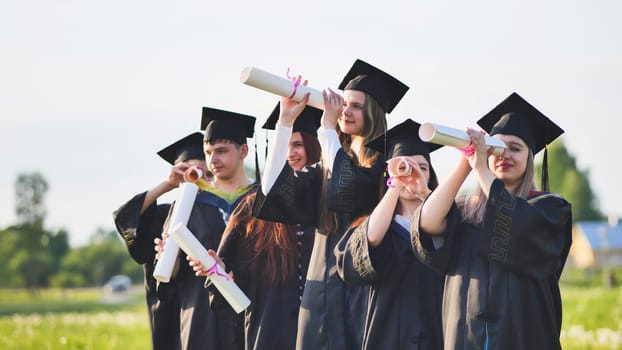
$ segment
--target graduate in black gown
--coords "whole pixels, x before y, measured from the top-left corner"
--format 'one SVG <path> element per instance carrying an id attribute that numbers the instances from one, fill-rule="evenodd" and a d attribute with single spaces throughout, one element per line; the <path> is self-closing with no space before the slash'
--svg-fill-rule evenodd
<path id="1" fill-rule="evenodd" d="M 345 282 L 356 285 L 370 285 L 370 293 L 362 349 L 371 350 L 441 349 L 443 345 L 441 319 L 443 276 L 422 263 L 413 254 L 409 233 L 413 214 L 425 197 L 439 184 L 430 160 L 430 153 L 441 146 L 421 141 L 418 136 L 419 124 L 408 119 L 367 145 L 384 153 L 389 160 L 388 173 L 388 189 L 374 211 L 356 227 L 351 229 L 342 239 L 335 250 L 339 274 Z M 407 172 L 409 166 L 414 171 L 421 172 L 421 176 L 414 176 Z M 425 243 L 433 251 L 433 241 L 428 239 Z M 422 176 L 425 181 L 416 182 Z"/>
<path id="2" fill-rule="evenodd" d="M 224 263 L 226 270 L 232 272 L 235 281 L 251 300 L 251 304 L 245 311 L 245 350 L 290 350 L 295 348 L 298 317 L 314 236 L 315 228 L 298 225 L 290 225 L 258 219 L 252 216 L 252 208 L 256 193 L 250 193 L 237 207 L 230 218 L 217 254 Z M 303 166 L 318 162 L 320 158 L 320 147 L 316 133 L 323 111 L 307 106 L 295 122 L 288 149 L 288 164 L 295 170 L 301 170 Z M 278 104 L 262 128 L 274 129 L 280 110 Z M 212 288 L 213 296 L 211 305 L 221 305 L 226 303 L 216 289 Z M 208 274 L 198 261 L 190 264 L 202 275 Z"/>
<path id="3" fill-rule="evenodd" d="M 213 174 L 213 182 L 207 186 L 202 186 L 197 182 L 199 189 L 187 226 L 206 249 L 217 249 L 228 218 L 243 196 L 255 187 L 254 182 L 246 175 L 244 160 L 248 153 L 247 137 L 253 137 L 255 117 L 212 108 L 203 107 L 201 127 L 205 127 L 205 133 L 203 147 L 206 158 L 207 170 Z M 229 308 L 212 311 L 209 305 L 209 293 L 204 287 L 203 279 L 196 276 L 186 260 L 186 255 L 180 248 L 179 257 L 169 283 L 159 283 L 159 288 L 173 288 L 181 306 L 180 322 L 181 328 L 181 341 L 183 349 L 243 349 L 242 317 Z M 156 249 L 161 251 L 165 244 L 161 239 L 155 239 Z"/>
<path id="4" fill-rule="evenodd" d="M 446 275 L 443 305 L 443 322 L 445 349 L 560 349 L 559 337 L 561 328 L 562 306 L 558 282 L 571 244 L 571 205 L 558 194 L 548 192 L 547 164 L 545 146 L 562 134 L 563 130 L 514 92 L 509 97 L 478 121 L 479 125 L 490 134 L 504 141 L 508 148 L 499 156 L 489 155 L 482 132 L 466 129 L 471 139 L 471 152 L 466 152 L 453 173 L 424 201 L 414 220 L 411 232 L 413 247 L 421 259 Z M 477 179 L 478 189 L 474 195 L 455 199 L 460 186 L 472 170 Z M 542 192 L 535 191 L 533 155 L 544 149 Z M 444 245 L 434 252 L 425 248 L 424 237 L 436 235 L 444 238 Z"/>
<path id="5" fill-rule="evenodd" d="M 286 98 L 281 98 L 281 112 L 276 128 L 275 140 L 269 152 L 262 184 L 253 208 L 254 215 L 262 219 L 317 227 L 298 323 L 297 349 L 359 349 L 362 341 L 366 306 L 367 287 L 347 286 L 337 275 L 334 247 L 354 219 L 369 213 L 378 202 L 384 167 L 384 158 L 382 154 L 365 146 L 368 141 L 386 132 L 386 113 L 391 112 L 409 88 L 390 75 L 358 59 L 338 87 L 344 90 L 343 97 L 330 89 L 323 91 L 325 109 L 317 135 L 322 147 L 322 162 L 296 172 L 284 165 L 282 152 L 278 152 L 289 138 L 294 120 L 304 107 L 306 100 L 298 103 Z"/>
<path id="6" fill-rule="evenodd" d="M 155 253 L 153 247 L 153 240 L 161 235 L 163 226 L 170 209 L 170 204 L 158 204 L 156 199 L 165 193 L 177 187 L 183 178 L 183 172 L 191 166 L 196 166 L 206 170 L 205 158 L 203 151 L 203 133 L 195 132 L 160 150 L 157 154 L 174 167 L 170 169 L 167 179 L 148 191 L 137 194 L 113 213 L 113 219 L 117 230 L 124 240 L 130 255 L 136 262 L 143 265 L 146 299 L 148 308 L 153 349 L 180 349 L 179 322 L 180 308 L 178 299 L 171 295 L 159 299 L 156 288 L 156 281 L 153 276 Z M 175 293 L 171 288 L 168 292 Z"/>

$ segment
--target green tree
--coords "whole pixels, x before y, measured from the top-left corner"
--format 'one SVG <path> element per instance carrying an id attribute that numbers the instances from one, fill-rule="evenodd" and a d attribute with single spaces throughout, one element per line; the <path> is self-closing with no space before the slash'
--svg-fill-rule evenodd
<path id="1" fill-rule="evenodd" d="M 569 153 L 563 142 L 563 139 L 559 139 L 548 146 L 548 170 L 550 191 L 561 194 L 565 198 L 572 204 L 573 221 L 596 220 L 602 220 L 605 216 L 599 211 L 596 195 L 592 189 L 589 180 L 589 171 L 578 169 L 575 157 Z M 536 174 L 537 182 L 540 182 L 540 178 L 542 163 L 540 162 L 537 166 Z"/>
<path id="2" fill-rule="evenodd" d="M 47 213 L 44 203 L 46 194 L 49 188 L 48 184 L 44 177 L 39 172 L 19 174 L 15 184 L 16 206 L 16 215 L 20 224 L 37 225 L 42 226 L 44 220 Z"/>
<path id="3" fill-rule="evenodd" d="M 39 288 L 48 286 L 51 275 L 56 273 L 60 267 L 60 262 L 69 249 L 68 234 L 64 229 L 54 233 L 43 228 L 46 214 L 45 201 L 45 195 L 49 187 L 48 183 L 39 172 L 27 174 L 19 174 L 15 183 L 17 224 L 0 232 L 3 244 L 0 250 L 0 277 L 8 276 L 4 279 L 9 287 L 26 287 L 33 291 Z"/>
<path id="4" fill-rule="evenodd" d="M 62 263 L 61 273 L 54 277 L 54 284 L 61 286 L 102 286 L 111 276 L 119 274 L 126 274 L 131 276 L 135 282 L 135 277 L 140 276 L 140 267 L 135 264 L 131 265 L 133 262 L 127 253 L 125 246 L 116 232 L 116 231 L 99 228 L 91 236 L 87 245 L 72 249 L 65 257 Z M 134 268 L 127 268 L 131 266 Z"/>

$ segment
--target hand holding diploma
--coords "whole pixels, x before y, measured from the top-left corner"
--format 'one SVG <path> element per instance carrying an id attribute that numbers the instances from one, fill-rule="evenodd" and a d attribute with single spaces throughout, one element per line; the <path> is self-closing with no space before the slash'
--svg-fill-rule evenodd
<path id="1" fill-rule="evenodd" d="M 194 235 L 185 225 L 176 224 L 170 232 L 171 237 L 185 253 L 193 259 L 199 261 L 206 271 L 212 283 L 236 312 L 239 313 L 245 309 L 250 305 L 250 300 L 233 280 L 210 254 Z"/>
<path id="2" fill-rule="evenodd" d="M 429 123 L 423 123 L 419 129 L 419 137 L 424 141 L 462 149 L 469 146 L 471 142 L 469 136 L 465 131 L 435 124 Z M 492 154 L 498 155 L 502 154 L 507 147 L 505 143 L 501 140 L 487 135 L 484 138 L 487 146 L 492 148 Z"/>
<path id="3" fill-rule="evenodd" d="M 180 185 L 180 189 L 171 214 L 168 227 L 172 227 L 177 224 L 183 224 L 184 228 L 187 225 L 198 190 L 198 186 L 190 182 L 185 182 Z M 153 277 L 160 282 L 169 282 L 179 252 L 179 248 L 175 242 L 171 240 L 167 240 L 154 269 Z"/>
<path id="4" fill-rule="evenodd" d="M 409 192 L 417 196 L 420 200 L 424 200 L 431 191 L 429 188 L 423 172 L 420 168 L 418 164 L 407 157 L 403 156 L 399 156 L 389 159 L 387 162 L 387 171 L 390 177 L 387 181 L 387 186 L 393 188 L 402 186 Z"/>

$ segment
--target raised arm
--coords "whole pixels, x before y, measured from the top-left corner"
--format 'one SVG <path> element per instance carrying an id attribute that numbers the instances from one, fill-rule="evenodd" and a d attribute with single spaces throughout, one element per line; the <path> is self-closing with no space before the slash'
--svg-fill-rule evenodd
<path id="1" fill-rule="evenodd" d="M 431 193 L 422 205 L 419 227 L 429 234 L 441 234 L 445 231 L 447 223 L 447 216 L 457 194 L 464 181 L 470 172 L 471 169 L 467 160 L 464 156 L 460 160 L 456 167 L 444 181 L 440 183 L 438 187 Z"/>
<path id="2" fill-rule="evenodd" d="M 147 208 L 157 201 L 158 198 L 164 194 L 178 187 L 183 180 L 183 176 L 185 171 L 190 167 L 187 163 L 181 162 L 171 167 L 169 174 L 166 180 L 163 181 L 149 190 L 147 192 L 141 210 L 141 214 L 143 214 Z"/>

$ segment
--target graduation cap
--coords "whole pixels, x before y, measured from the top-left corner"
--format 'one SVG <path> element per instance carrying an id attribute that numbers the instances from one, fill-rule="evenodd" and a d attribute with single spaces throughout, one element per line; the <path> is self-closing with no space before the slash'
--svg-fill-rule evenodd
<path id="1" fill-rule="evenodd" d="M 223 139 L 231 140 L 241 144 L 247 144 L 246 138 L 253 138 L 254 130 L 254 125 L 256 118 L 252 116 L 237 113 L 203 106 L 201 124 L 201 130 L 205 130 L 204 141 L 208 142 L 212 140 Z"/>
<path id="2" fill-rule="evenodd" d="M 388 160 L 399 156 L 428 155 L 432 152 L 442 147 L 442 145 L 435 144 L 422 141 L 419 136 L 419 130 L 420 124 L 410 119 L 408 119 L 403 122 L 395 126 L 386 132 L 367 143 L 366 146 L 375 150 L 385 155 Z"/>
<path id="3" fill-rule="evenodd" d="M 310 106 L 306 106 L 296 120 L 293 126 L 293 132 L 306 132 L 315 136 L 317 135 L 317 130 L 320 126 L 320 122 L 323 111 L 319 109 Z M 263 129 L 274 130 L 279 117 L 280 109 L 280 101 L 275 107 L 265 123 L 262 127 Z"/>
<path id="4" fill-rule="evenodd" d="M 498 105 L 480 119 L 477 123 L 491 135 L 500 134 L 513 135 L 522 139 L 532 151 L 534 155 L 544 149 L 545 151 L 543 159 L 542 174 L 542 191 L 548 191 L 548 171 L 546 146 L 552 142 L 565 131 L 516 93 L 514 92 Z"/>
<path id="5" fill-rule="evenodd" d="M 357 59 L 349 71 L 343 79 L 338 88 L 342 90 L 355 90 L 364 92 L 374 98 L 386 113 L 390 113 L 406 93 L 409 87 L 390 75 L 379 69 L 359 59 Z"/>
<path id="6" fill-rule="evenodd" d="M 205 159 L 203 147 L 203 141 L 204 135 L 200 132 L 195 132 L 181 139 L 159 151 L 157 154 L 166 161 L 172 165 L 192 159 Z"/>

